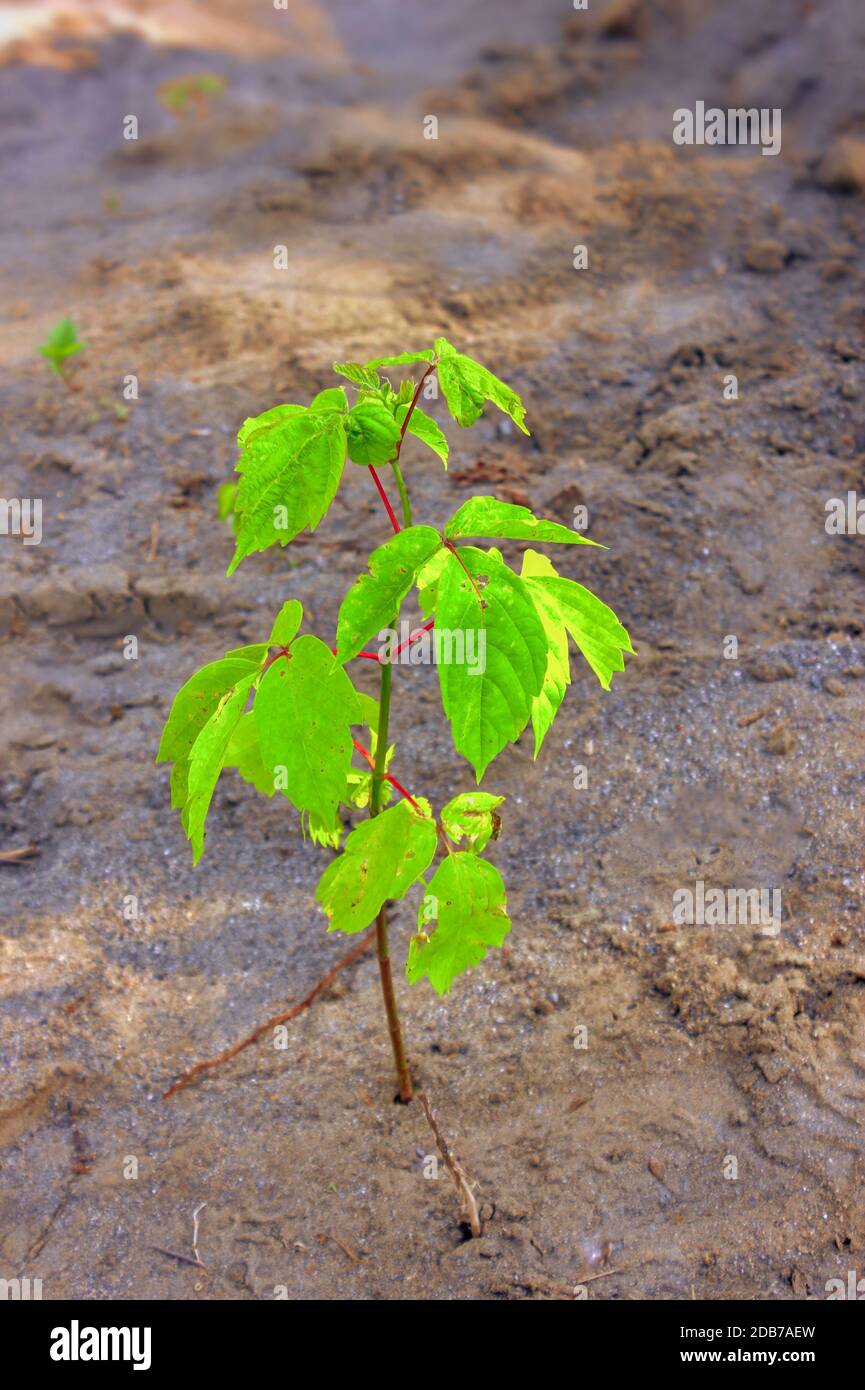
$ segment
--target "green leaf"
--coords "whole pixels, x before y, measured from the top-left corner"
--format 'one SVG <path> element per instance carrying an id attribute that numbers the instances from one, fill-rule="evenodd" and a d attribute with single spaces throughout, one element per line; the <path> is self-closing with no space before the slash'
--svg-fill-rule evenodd
<path id="1" fill-rule="evenodd" d="M 268 652 L 268 643 L 257 643 L 230 650 L 226 654 L 226 658 L 237 658 L 251 662 L 260 667 Z"/>
<path id="2" fill-rule="evenodd" d="M 497 830 L 498 819 L 495 814 L 496 808 L 504 802 L 506 797 L 479 791 L 457 795 L 441 810 L 441 823 L 447 835 L 457 845 L 464 837 L 469 841 L 468 848 L 475 853 L 480 853 Z"/>
<path id="3" fill-rule="evenodd" d="M 546 633 L 549 645 L 546 670 L 541 690 L 532 703 L 531 717 L 534 736 L 534 758 L 538 756 L 545 737 L 561 704 L 571 679 L 567 633 L 555 602 L 541 590 L 529 588 Z M 545 555 L 529 550 L 524 553 L 521 573 L 524 580 L 536 577 L 556 576 L 556 571 Z"/>
<path id="4" fill-rule="evenodd" d="M 358 707 L 361 717 L 360 722 L 373 734 L 377 733 L 380 716 L 380 701 L 366 692 L 358 691 L 356 693 Z"/>
<path id="5" fill-rule="evenodd" d="M 376 370 L 382 367 L 408 364 L 422 361 L 429 363 L 434 360 L 435 354 L 430 348 L 425 350 L 404 352 L 394 356 L 384 357 L 366 363 L 367 369 Z"/>
<path id="6" fill-rule="evenodd" d="M 450 539 L 473 537 L 531 540 L 537 542 L 598 545 L 576 531 L 553 521 L 537 519 L 527 507 L 502 501 L 490 496 L 476 496 L 468 499 L 457 511 L 446 525 L 445 534 Z"/>
<path id="7" fill-rule="evenodd" d="M 240 649 L 221 660 L 208 664 L 196 672 L 181 688 L 175 697 L 161 737 L 156 762 L 178 762 L 187 757 L 199 733 L 215 711 L 222 697 L 247 675 L 257 673 L 261 661 L 248 654 L 262 649 L 255 647 Z"/>
<path id="8" fill-rule="evenodd" d="M 310 409 L 315 410 L 325 409 L 338 411 L 344 414 L 348 409 L 348 401 L 345 390 L 342 386 L 324 388 L 314 396 L 310 403 Z"/>
<path id="9" fill-rule="evenodd" d="M 285 403 L 271 408 L 255 417 L 247 417 L 240 429 L 237 436 L 237 443 L 239 448 L 243 449 L 252 435 L 261 429 L 269 428 L 276 423 L 284 421 L 291 416 L 303 413 L 305 408 L 299 404 Z"/>
<path id="10" fill-rule="evenodd" d="M 417 437 L 438 455 L 447 470 L 449 449 L 447 439 L 437 422 L 415 405 L 409 419 L 407 433 Z M 397 410 L 396 421 L 401 427 L 409 409 L 409 405 L 400 405 Z"/>
<path id="11" fill-rule="evenodd" d="M 296 635 L 301 623 L 303 612 L 302 606 L 298 600 L 292 599 L 285 602 L 275 620 L 268 639 L 267 646 L 287 646 L 293 640 Z"/>
<path id="12" fill-rule="evenodd" d="M 335 830 L 338 824 L 337 807 L 347 796 L 347 781 L 353 746 L 349 724 L 362 722 L 353 686 L 342 667 L 334 667 L 332 652 L 316 636 L 302 635 L 293 642 L 287 656 L 278 657 L 262 677 L 253 707 L 264 763 L 296 808 L 316 816 L 327 831 Z"/>
<path id="13" fill-rule="evenodd" d="M 419 932 L 411 941 L 406 970 L 408 981 L 413 984 L 426 975 L 438 995 L 446 994 L 457 976 L 482 961 L 491 946 L 501 947 L 511 925 L 506 910 L 506 893 L 500 874 L 494 865 L 470 852 L 455 852 L 442 861 L 430 883 L 419 916 Z M 430 936 L 425 932 L 430 906 L 435 914 L 436 927 Z"/>
<path id="14" fill-rule="evenodd" d="M 232 734 L 225 754 L 224 767 L 236 769 L 242 778 L 268 797 L 272 797 L 276 791 L 272 772 L 266 766 L 262 757 L 254 711 L 250 710 L 242 715 Z"/>
<path id="15" fill-rule="evenodd" d="M 553 576 L 549 577 L 543 575 L 526 580 L 536 604 L 548 603 L 583 655 L 604 689 L 609 690 L 613 673 L 624 670 L 623 652 L 634 653 L 629 635 L 612 610 L 585 587 L 569 579 L 557 575 L 553 569 Z"/>
<path id="16" fill-rule="evenodd" d="M 237 487 L 236 482 L 230 481 L 220 485 L 217 495 L 217 512 L 219 521 L 223 521 L 233 514 Z"/>
<path id="17" fill-rule="evenodd" d="M 61 375 L 63 365 L 68 358 L 84 349 L 87 345 L 79 341 L 74 323 L 69 317 L 65 317 L 52 328 L 46 343 L 38 347 L 38 352 L 47 359 L 55 372 Z"/>
<path id="18" fill-rule="evenodd" d="M 176 761 L 172 767 L 170 777 L 170 804 L 173 809 L 183 811 L 188 797 L 188 782 L 189 760 L 188 754 Z"/>
<path id="19" fill-rule="evenodd" d="M 479 783 L 488 765 L 509 742 L 517 738 L 529 720 L 533 699 L 541 691 L 547 660 L 547 637 L 526 583 L 509 569 L 495 553 L 462 546 L 443 569 L 438 581 L 435 622 L 437 641 L 441 646 L 438 667 L 443 709 L 451 724 L 455 748 L 473 765 Z M 443 645 L 449 632 L 450 652 Z M 458 660 L 462 644 L 464 660 Z"/>
<path id="20" fill-rule="evenodd" d="M 461 426 L 471 426 L 482 415 L 485 401 L 489 400 L 510 417 L 523 433 L 530 434 L 524 424 L 525 408 L 519 396 L 509 387 L 486 368 L 472 359 L 456 351 L 446 339 L 438 338 L 435 345 L 438 361 L 438 380 L 452 415 Z"/>
<path id="21" fill-rule="evenodd" d="M 359 653 L 369 638 L 392 622 L 419 569 L 442 544 L 441 536 L 433 528 L 426 526 L 412 526 L 397 533 L 373 552 L 368 560 L 369 573 L 360 576 L 348 591 L 339 610 L 337 630 L 337 660 L 342 664 Z"/>
<path id="22" fill-rule="evenodd" d="M 190 751 L 187 779 L 187 800 L 182 812 L 182 825 L 192 844 L 194 865 L 198 863 L 204 850 L 204 832 L 206 819 L 215 786 L 223 767 L 227 750 L 233 733 L 243 713 L 250 689 L 257 675 L 257 668 L 240 679 L 235 687 L 223 696 L 214 712 L 199 733 Z"/>
<path id="23" fill-rule="evenodd" d="M 345 426 L 349 457 L 354 463 L 362 465 L 379 465 L 394 457 L 400 434 L 399 428 L 390 410 L 380 400 L 364 399 L 354 406 L 345 418 Z"/>
<path id="24" fill-rule="evenodd" d="M 339 486 L 345 459 L 346 437 L 341 414 L 330 410 L 301 410 L 247 436 L 246 447 L 236 467 L 241 476 L 236 496 L 237 548 L 227 573 L 231 574 L 243 558 L 256 551 L 265 550 L 277 542 L 284 547 L 306 526 L 313 532 L 326 514 Z"/>
<path id="25" fill-rule="evenodd" d="M 418 590 L 418 599 L 421 610 L 427 620 L 434 613 L 437 601 L 439 583 L 442 572 L 453 563 L 451 553 L 443 547 L 430 558 L 419 570 L 416 579 Z"/>
<path id="26" fill-rule="evenodd" d="M 374 741 L 377 735 L 380 712 L 379 701 L 361 690 L 356 692 L 358 705 L 361 715 L 361 721 L 367 728 L 373 741 L 370 751 L 374 754 L 375 748 Z"/>
<path id="27" fill-rule="evenodd" d="M 408 801 L 403 800 L 377 816 L 363 822 L 349 835 L 341 855 L 325 869 L 315 895 L 330 920 L 329 930 L 355 933 L 364 929 L 374 920 L 386 900 L 399 900 L 426 870 L 434 857 L 437 840 L 436 824 L 431 816 L 419 813 Z"/>
<path id="28" fill-rule="evenodd" d="M 323 845 L 330 848 L 337 849 L 342 838 L 344 828 L 341 822 L 337 824 L 336 828 L 330 828 L 314 815 L 306 813 L 302 813 L 301 819 L 304 835 L 308 835 L 314 844 Z"/>
<path id="29" fill-rule="evenodd" d="M 372 769 L 357 770 L 353 768 L 349 774 L 350 803 L 360 809 L 366 808 L 370 803 L 373 774 Z M 389 804 L 393 798 L 394 790 L 390 782 L 382 781 L 379 791 L 379 805 L 380 809 Z M 395 749 L 395 745 L 389 745 L 385 755 L 384 772 L 388 771 Z M 372 735 L 371 756 L 375 754 L 376 735 Z"/>
<path id="30" fill-rule="evenodd" d="M 345 377 L 356 385 L 374 391 L 380 387 L 381 383 L 378 372 L 355 362 L 333 363 L 333 371 Z"/>

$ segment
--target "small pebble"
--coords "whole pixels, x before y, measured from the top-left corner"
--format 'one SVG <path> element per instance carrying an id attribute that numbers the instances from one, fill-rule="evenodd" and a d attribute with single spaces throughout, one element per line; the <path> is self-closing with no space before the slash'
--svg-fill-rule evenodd
<path id="1" fill-rule="evenodd" d="M 769 732 L 766 741 L 766 748 L 768 752 L 780 755 L 785 755 L 795 747 L 796 737 L 786 724 L 779 724 Z"/>
<path id="2" fill-rule="evenodd" d="M 763 683 L 773 683 L 781 680 L 793 678 L 795 673 L 793 667 L 787 662 L 781 659 L 775 660 L 764 658 L 759 658 L 748 666 L 748 673 L 756 680 Z"/>
<path id="3" fill-rule="evenodd" d="M 747 268 L 759 273 L 779 273 L 784 269 L 787 253 L 787 249 L 784 243 L 774 239 L 767 238 L 755 240 L 749 243 L 744 252 L 744 261 Z"/>

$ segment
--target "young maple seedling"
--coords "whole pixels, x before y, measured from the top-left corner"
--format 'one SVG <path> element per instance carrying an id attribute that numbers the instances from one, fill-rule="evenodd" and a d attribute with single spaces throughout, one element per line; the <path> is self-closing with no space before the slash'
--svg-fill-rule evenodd
<path id="1" fill-rule="evenodd" d="M 39 346 L 38 351 L 49 363 L 53 371 L 65 381 L 66 377 L 66 363 L 68 359 L 85 348 L 86 344 L 79 341 L 76 328 L 72 320 L 68 316 L 58 322 L 52 329 L 46 343 Z"/>
<path id="2" fill-rule="evenodd" d="M 350 587 L 339 609 L 335 648 L 311 634 L 299 634 L 303 608 L 295 597 L 285 601 L 265 641 L 233 650 L 195 673 L 175 696 L 156 760 L 172 762 L 171 797 L 198 862 L 204 849 L 205 821 L 222 768 L 232 768 L 268 797 L 280 793 L 293 804 L 310 839 L 338 852 L 324 870 L 315 893 L 333 931 L 357 934 L 375 922 L 381 982 L 401 1100 L 411 1100 L 412 1083 L 392 978 L 386 905 L 422 885 L 417 931 L 410 941 L 406 970 L 410 984 L 426 977 L 440 996 L 510 930 L 503 879 L 483 852 L 499 830 L 502 796 L 478 790 L 458 794 L 435 816 L 426 798 L 409 792 L 389 770 L 393 749 L 388 743 L 393 665 L 412 643 L 434 642 L 442 702 L 456 750 L 471 764 L 479 784 L 492 760 L 531 723 L 536 757 L 570 683 L 569 635 L 605 689 L 632 649 L 627 632 L 610 609 L 581 584 L 559 575 L 546 555 L 527 548 L 518 574 L 497 548 L 478 548 L 471 539 L 532 541 L 540 544 L 595 545 L 579 532 L 491 496 L 472 496 L 441 529 L 414 523 L 400 459 L 407 434 L 427 445 L 447 467 L 448 443 L 438 424 L 418 406 L 422 388 L 433 372 L 456 424 L 471 427 L 491 401 L 527 435 L 520 396 L 485 368 L 439 337 L 433 349 L 333 367 L 357 392 L 351 404 L 343 384 L 319 392 L 307 407 L 283 403 L 244 423 L 239 435 L 238 483 L 220 491 L 220 513 L 232 516 L 236 545 L 228 575 L 248 556 L 318 527 L 336 495 L 347 459 L 368 469 L 394 533 L 369 556 L 368 570 Z M 345 668 L 355 658 L 369 658 L 380 664 L 379 700 L 356 690 Z M 426 623 L 400 643 L 393 641 L 402 604 L 415 586 Z M 400 524 L 377 470 L 383 464 L 391 468 L 404 518 Z M 381 372 L 420 363 L 420 378 L 394 388 Z M 369 811 L 343 843 L 342 809 Z M 377 652 L 367 646 L 383 628 L 389 640 Z M 367 730 L 365 746 L 352 729 Z"/>
<path id="3" fill-rule="evenodd" d="M 223 95 L 228 87 L 227 78 L 220 74 L 212 73 L 201 73 L 164 81 L 157 90 L 157 94 L 162 105 L 181 119 L 191 110 L 195 111 L 201 120 L 207 115 L 210 101 Z"/>

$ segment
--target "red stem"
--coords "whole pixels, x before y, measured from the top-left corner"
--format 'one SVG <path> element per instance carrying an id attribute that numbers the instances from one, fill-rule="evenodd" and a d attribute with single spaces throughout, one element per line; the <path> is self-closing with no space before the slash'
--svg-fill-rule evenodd
<path id="1" fill-rule="evenodd" d="M 389 782 L 397 792 L 413 806 L 416 810 L 420 810 L 419 804 L 403 786 L 399 781 L 389 774 L 385 774 L 385 780 Z"/>
<path id="2" fill-rule="evenodd" d="M 383 486 L 374 467 L 368 464 L 368 470 L 372 477 L 391 523 L 395 533 L 400 533 L 401 527 L 390 503 Z"/>
<path id="3" fill-rule="evenodd" d="M 433 619 L 423 626 L 411 633 L 407 639 L 396 647 L 391 655 L 391 660 L 420 637 L 423 633 L 432 629 L 435 620 Z M 366 659 L 381 663 L 382 657 L 376 652 L 360 651 L 354 659 Z M 274 658 L 269 658 L 268 664 L 282 653 L 281 651 L 276 653 Z M 331 652 L 336 656 L 337 648 L 330 648 Z"/>
<path id="4" fill-rule="evenodd" d="M 404 787 L 395 778 L 388 774 L 385 774 L 384 780 L 388 781 L 398 793 L 411 803 L 416 809 L 420 809 L 418 803 Z M 353 743 L 355 748 L 366 760 L 373 771 L 375 767 L 374 759 L 358 740 L 353 739 Z"/>
<path id="5" fill-rule="evenodd" d="M 373 652 L 362 651 L 356 654 L 356 658 L 358 659 L 362 658 L 379 662 L 381 662 L 380 654 Z M 330 648 L 331 652 L 335 655 L 337 654 L 337 648 Z"/>
<path id="6" fill-rule="evenodd" d="M 266 672 L 273 663 L 279 658 L 288 654 L 288 649 L 284 647 L 280 647 L 268 656 L 262 669 L 262 675 Z M 357 659 L 363 658 L 380 663 L 381 659 L 379 653 L 363 651 L 356 654 Z M 337 654 L 337 648 L 330 648 L 331 652 L 335 655 Z"/>
<path id="7" fill-rule="evenodd" d="M 425 632 L 431 630 L 434 625 L 434 618 L 422 627 L 416 630 L 403 642 L 394 649 L 391 659 L 415 641 Z M 282 656 L 287 655 L 287 648 L 280 647 L 268 655 L 262 670 L 262 676 L 273 663 Z M 379 653 L 368 651 L 360 651 L 354 659 L 366 659 L 379 663 L 383 660 Z M 331 652 L 336 656 L 337 648 L 330 648 Z"/>
<path id="8" fill-rule="evenodd" d="M 434 368 L 434 364 L 430 363 L 421 376 L 418 383 L 408 410 L 402 424 L 399 439 L 396 450 L 396 458 L 399 459 L 400 452 L 410 419 L 419 398 L 420 392 L 427 377 Z"/>
<path id="9" fill-rule="evenodd" d="M 401 427 L 399 439 L 396 446 L 395 459 L 398 462 L 402 445 L 410 419 L 418 400 L 424 382 L 434 367 L 434 364 L 429 364 L 421 376 Z M 373 465 L 368 465 L 368 469 L 372 477 L 395 533 L 399 533 L 402 529 L 390 503 L 384 488 Z"/>
<path id="10" fill-rule="evenodd" d="M 391 655 L 391 660 L 395 657 L 404 649 L 409 646 L 425 632 L 431 630 L 434 625 L 434 618 L 422 627 L 411 633 L 407 639 L 396 647 Z"/>
<path id="11" fill-rule="evenodd" d="M 287 647 L 281 647 L 269 654 L 262 668 L 262 676 L 279 657 L 287 655 Z"/>

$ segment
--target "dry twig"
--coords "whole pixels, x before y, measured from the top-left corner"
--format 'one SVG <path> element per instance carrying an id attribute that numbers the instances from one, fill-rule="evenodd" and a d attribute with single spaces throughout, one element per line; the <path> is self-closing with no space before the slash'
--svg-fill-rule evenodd
<path id="1" fill-rule="evenodd" d="M 190 1066 L 163 1094 L 163 1099 L 167 1099 L 175 1093 L 189 1084 L 201 1072 L 214 1068 L 228 1061 L 265 1034 L 296 1017 L 313 1003 L 316 998 L 327 989 L 338 973 L 359 958 L 375 940 L 376 928 L 372 928 L 348 954 L 335 964 L 300 1002 L 286 1011 L 267 1020 L 246 1037 L 212 1058 L 199 1061 Z"/>
<path id="2" fill-rule="evenodd" d="M 325 1244 L 327 1240 L 331 1240 L 353 1263 L 362 1263 L 361 1255 L 353 1250 L 337 1236 L 330 1232 L 321 1232 L 317 1238 L 321 1244 Z"/>
<path id="3" fill-rule="evenodd" d="M 6 863 L 13 864 L 22 862 L 39 855 L 40 851 L 36 844 L 32 844 L 11 850 L 0 852 L 0 863 Z"/>
<path id="4" fill-rule="evenodd" d="M 156 1252 L 161 1254 L 182 1264 L 188 1264 L 202 1269 L 206 1267 L 200 1257 L 198 1248 L 199 1218 L 200 1213 L 207 1204 L 206 1201 L 199 1204 L 193 1211 L 192 1257 L 187 1256 L 161 1247 L 150 1247 Z"/>
<path id="5" fill-rule="evenodd" d="M 202 1202 L 194 1209 L 193 1216 L 193 1227 L 192 1248 L 196 1261 L 203 1266 L 198 1249 L 199 1219 L 200 1213 L 208 1203 Z"/>
<path id="6" fill-rule="evenodd" d="M 481 1222 L 473 1190 L 473 1185 L 460 1161 L 450 1148 L 440 1129 L 428 1098 L 424 1091 L 418 1090 L 416 1094 L 432 1131 L 440 1154 L 457 1189 L 460 1199 L 461 1217 L 469 1224 L 473 1237 L 479 1237 L 482 1232 Z"/>

